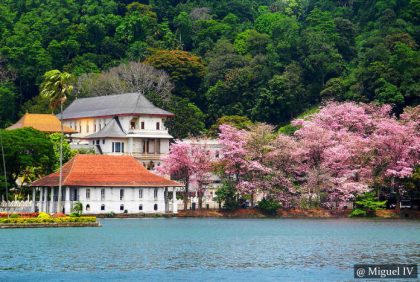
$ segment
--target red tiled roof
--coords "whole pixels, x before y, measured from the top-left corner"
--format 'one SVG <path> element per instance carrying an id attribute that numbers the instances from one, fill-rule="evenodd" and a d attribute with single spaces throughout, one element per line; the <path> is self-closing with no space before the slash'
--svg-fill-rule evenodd
<path id="1" fill-rule="evenodd" d="M 34 114 L 26 113 L 21 119 L 11 126 L 6 129 L 9 130 L 27 127 L 31 127 L 37 130 L 44 132 L 52 133 L 57 132 L 61 132 L 61 124 L 59 119 L 55 116 L 51 114 Z M 63 126 L 64 133 L 68 134 L 77 133 L 77 131 L 69 127 Z"/>
<path id="2" fill-rule="evenodd" d="M 63 186 L 83 186 L 106 187 L 163 187 L 184 186 L 179 183 L 154 174 L 145 168 L 134 158 L 130 156 L 91 155 L 77 155 L 63 166 Z M 32 187 L 49 187 L 58 186 L 59 178 L 59 172 L 55 172 L 36 181 L 31 184 Z"/>

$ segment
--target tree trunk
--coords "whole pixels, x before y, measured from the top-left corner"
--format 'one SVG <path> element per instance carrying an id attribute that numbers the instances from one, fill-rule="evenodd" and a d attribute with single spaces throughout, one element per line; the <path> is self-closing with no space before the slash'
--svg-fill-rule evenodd
<path id="1" fill-rule="evenodd" d="M 399 213 L 401 205 L 400 203 L 401 201 L 400 190 L 398 187 L 396 190 L 396 209 Z"/>
<path id="2" fill-rule="evenodd" d="M 254 193 L 251 193 L 251 202 L 250 200 L 251 208 L 255 207 L 254 206 Z"/>
<path id="3" fill-rule="evenodd" d="M 202 199 L 203 197 L 202 193 L 201 196 L 199 193 L 198 200 L 198 209 L 201 210 L 202 209 L 203 199 Z"/>
<path id="4" fill-rule="evenodd" d="M 183 198 L 184 204 L 184 211 L 187 211 L 188 200 L 189 186 L 189 178 L 187 177 L 185 182 L 185 186 L 184 199 Z"/>
<path id="5" fill-rule="evenodd" d="M 58 194 L 57 212 L 62 212 L 62 170 L 63 150 L 63 138 L 64 134 L 63 119 L 63 101 L 60 101 L 60 111 L 61 109 L 60 116 L 61 129 L 60 144 L 60 154 L 59 159 L 60 159 L 59 175 Z"/>

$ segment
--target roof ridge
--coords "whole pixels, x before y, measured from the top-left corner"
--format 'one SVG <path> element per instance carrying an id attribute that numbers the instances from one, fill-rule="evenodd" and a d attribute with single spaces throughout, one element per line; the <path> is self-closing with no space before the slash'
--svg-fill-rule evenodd
<path id="1" fill-rule="evenodd" d="M 72 171 L 76 158 L 79 158 L 77 157 L 81 154 L 76 154 L 71 160 L 62 167 L 62 171 L 64 167 L 64 166 L 69 165 L 70 165 L 70 167 L 69 171 L 66 176 L 62 181 L 62 185 L 64 185 L 67 179 L 70 175 Z"/>
<path id="2" fill-rule="evenodd" d="M 126 133 L 122 126 L 118 117 L 119 116 L 114 116 L 114 118 L 117 124 L 121 131 L 125 134 L 127 134 L 127 131 Z"/>

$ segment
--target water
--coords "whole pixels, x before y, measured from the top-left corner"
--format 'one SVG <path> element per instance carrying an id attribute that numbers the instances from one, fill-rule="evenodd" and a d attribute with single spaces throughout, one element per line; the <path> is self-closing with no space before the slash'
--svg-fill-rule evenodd
<path id="1" fill-rule="evenodd" d="M 336 281 L 353 280 L 353 264 L 358 263 L 420 263 L 420 221 L 386 220 L 368 220 L 332 219 L 326 220 L 304 219 L 102 219 L 103 228 L 0 229 L 0 281 L 14 280 L 41 281 L 49 280 L 64 281 L 121 280 L 146 281 L 206 281 L 213 280 L 238 281 L 243 280 L 266 281 L 292 280 L 319 281 Z"/>

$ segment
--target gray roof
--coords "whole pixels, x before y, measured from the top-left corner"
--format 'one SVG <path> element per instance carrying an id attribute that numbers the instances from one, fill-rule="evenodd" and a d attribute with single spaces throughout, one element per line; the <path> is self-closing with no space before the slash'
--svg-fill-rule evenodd
<path id="1" fill-rule="evenodd" d="M 63 112 L 63 119 L 67 119 L 91 117 L 113 116 L 127 114 L 138 114 L 168 116 L 173 116 L 173 114 L 155 106 L 143 95 L 139 93 L 126 93 L 128 94 L 111 95 L 77 99 L 70 104 Z"/>
<path id="2" fill-rule="evenodd" d="M 97 132 L 92 134 L 85 137 L 83 137 L 87 139 L 104 138 L 110 137 L 115 138 L 126 138 L 127 136 L 126 132 L 123 129 L 118 118 L 119 117 L 114 117 L 104 128 Z"/>

